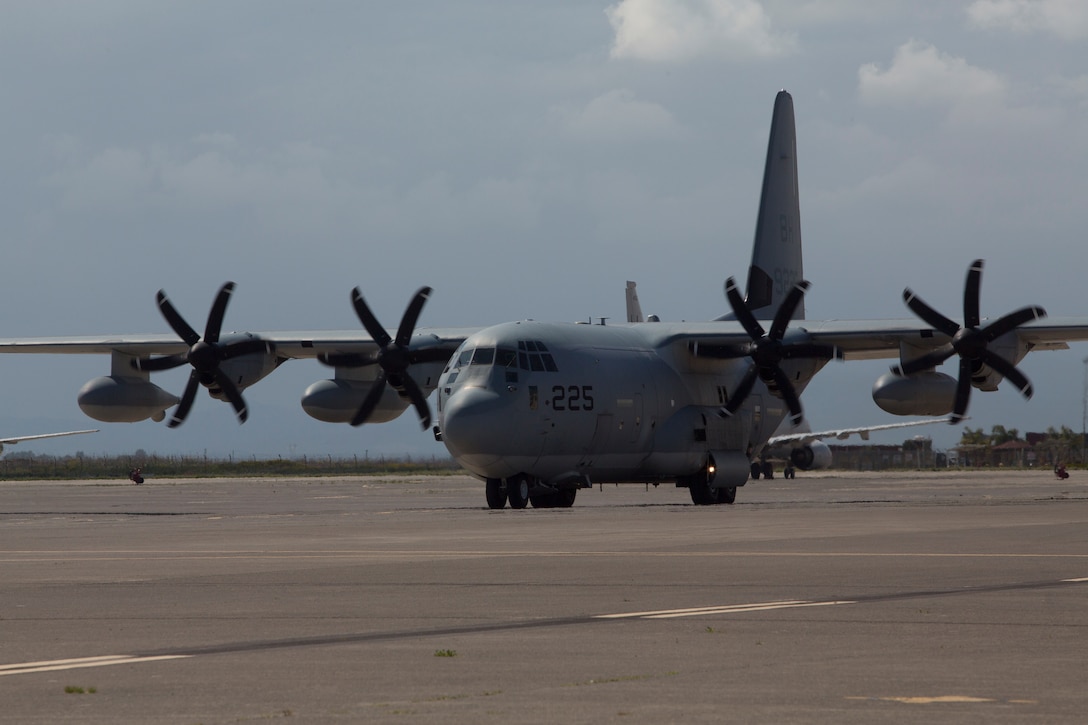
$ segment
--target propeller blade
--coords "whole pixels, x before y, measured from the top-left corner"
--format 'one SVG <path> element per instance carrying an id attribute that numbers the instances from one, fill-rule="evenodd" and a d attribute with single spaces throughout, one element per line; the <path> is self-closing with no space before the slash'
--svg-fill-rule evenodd
<path id="1" fill-rule="evenodd" d="M 352 290 L 352 303 L 358 317 L 372 338 L 380 347 L 384 348 L 391 342 L 391 338 L 375 317 L 366 303 L 358 287 Z"/>
<path id="2" fill-rule="evenodd" d="M 730 398 L 722 409 L 723 417 L 731 416 L 738 410 L 751 391 L 758 375 L 758 369 L 756 365 L 751 364 Z"/>
<path id="3" fill-rule="evenodd" d="M 248 417 L 248 408 L 239 390 L 230 378 L 220 369 L 217 367 L 214 374 L 215 380 L 234 408 L 240 424 L 245 423 Z"/>
<path id="4" fill-rule="evenodd" d="M 908 288 L 904 290 L 903 297 L 906 304 L 916 315 L 932 327 L 950 337 L 954 336 L 959 331 L 960 326 L 928 305 Z"/>
<path id="5" fill-rule="evenodd" d="M 157 303 L 161 313 L 164 317 L 170 326 L 187 345 L 191 347 L 197 343 L 200 339 L 199 335 L 193 329 L 176 310 L 167 297 L 164 291 L 160 290 L 156 296 Z"/>
<path id="6" fill-rule="evenodd" d="M 805 293 L 810 286 L 809 282 L 802 280 L 792 287 L 776 312 L 768 337 L 773 340 L 781 340 L 795 312 Z"/>
<path id="7" fill-rule="evenodd" d="M 220 288 L 209 314 L 206 324 L 205 330 L 204 341 L 213 344 L 218 343 L 222 325 L 227 305 L 229 302 L 235 286 L 234 282 L 227 282 Z"/>
<path id="8" fill-rule="evenodd" d="M 415 408 L 420 419 L 423 430 L 427 430 L 430 426 L 431 422 L 431 415 L 426 399 L 418 385 L 411 376 L 406 373 L 401 376 L 401 384 Z"/>
<path id="9" fill-rule="evenodd" d="M 968 271 L 964 291 L 964 326 L 968 328 L 977 328 L 980 323 L 980 295 L 981 277 L 983 266 L 983 260 L 977 258 L 971 265 Z"/>
<path id="10" fill-rule="evenodd" d="M 779 390 L 791 413 L 791 421 L 794 426 L 799 425 L 803 419 L 803 410 L 798 395 L 789 378 L 781 368 L 776 367 L 773 371 L 773 377 Z"/>
<path id="11" fill-rule="evenodd" d="M 186 418 L 193 404 L 199 383 L 199 373 L 194 369 L 191 373 L 186 387 L 182 397 L 179 403 L 175 409 L 169 422 L 167 427 L 174 428 L 182 424 Z"/>
<path id="12" fill-rule="evenodd" d="M 762 338 L 765 334 L 765 330 L 754 317 L 741 296 L 734 280 L 731 276 L 726 282 L 726 293 L 727 299 L 737 319 L 751 338 L 756 339 Z"/>
<path id="13" fill-rule="evenodd" d="M 416 292 L 405 311 L 395 338 L 395 342 L 398 346 L 407 347 L 423 307 L 432 292 L 430 287 L 424 286 Z"/>
<path id="14" fill-rule="evenodd" d="M 990 342 L 1030 321 L 1046 317 L 1046 312 L 1042 307 L 1030 306 L 1010 313 L 990 324 L 982 330 L 985 341 Z"/>
<path id="15" fill-rule="evenodd" d="M 1025 398 L 1030 399 L 1033 394 L 1033 386 L 1025 375 L 1011 363 L 1000 356 L 988 350 L 983 353 L 982 361 L 1017 387 Z"/>
<path id="16" fill-rule="evenodd" d="M 952 414 L 950 418 L 950 423 L 954 424 L 960 422 L 965 416 L 969 400 L 971 388 L 971 371 L 972 365 L 971 361 L 965 358 L 961 358 L 959 366 L 959 375 L 955 394 L 953 410 Z"/>
<path id="17" fill-rule="evenodd" d="M 385 389 L 387 381 L 385 372 L 382 369 L 378 374 L 367 395 L 362 404 L 350 423 L 353 426 L 359 426 L 367 421 L 380 400 Z"/>

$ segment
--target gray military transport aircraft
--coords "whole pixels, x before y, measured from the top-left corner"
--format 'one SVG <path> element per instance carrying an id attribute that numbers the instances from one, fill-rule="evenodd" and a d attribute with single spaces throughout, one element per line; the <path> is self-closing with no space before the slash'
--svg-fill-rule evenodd
<path id="1" fill-rule="evenodd" d="M 965 415 L 971 390 L 992 391 L 1005 379 L 1030 398 L 1032 386 L 1016 365 L 1029 351 L 1067 348 L 1067 342 L 1088 340 L 1088 317 L 1041 321 L 1045 311 L 1032 305 L 993 320 L 980 317 L 981 259 L 972 263 L 966 277 L 962 324 L 931 308 L 909 289 L 904 292 L 905 305 L 922 321 L 806 321 L 803 296 L 810 284 L 803 277 L 793 98 L 783 90 L 775 101 L 746 297 L 731 277 L 724 286 L 731 313 L 706 322 L 648 322 L 611 325 L 514 321 L 479 329 L 415 329 L 431 288 L 423 287 L 413 296 L 395 332 L 383 328 L 356 287 L 350 298 L 365 331 L 248 332 L 220 334 L 233 283 L 224 284 L 214 301 L 202 336 L 185 321 L 161 290 L 157 296 L 158 307 L 175 334 L 0 340 L 0 353 L 110 354 L 111 374 L 90 380 L 78 393 L 78 404 L 88 416 L 104 422 L 162 420 L 173 405 L 170 427 L 183 423 L 202 385 L 214 398 L 229 401 L 242 423 L 248 415 L 242 392 L 291 358 L 315 358 L 334 369 L 334 377 L 314 383 L 302 394 L 302 408 L 315 419 L 354 424 L 392 420 L 412 405 L 426 430 L 432 423 L 427 396 L 438 389 L 435 434 L 462 467 L 484 481 L 489 507 L 571 506 L 579 489 L 606 482 L 669 483 L 688 488 L 694 504 L 732 503 L 765 445 L 785 418 L 796 424 L 804 418 L 799 394 L 830 359 L 898 358 L 898 363 L 873 385 L 873 399 L 883 410 L 898 415 Z M 191 365 L 189 381 L 180 399 L 151 382 L 151 372 Z M 953 356 L 959 357 L 956 378 L 935 369 Z"/>

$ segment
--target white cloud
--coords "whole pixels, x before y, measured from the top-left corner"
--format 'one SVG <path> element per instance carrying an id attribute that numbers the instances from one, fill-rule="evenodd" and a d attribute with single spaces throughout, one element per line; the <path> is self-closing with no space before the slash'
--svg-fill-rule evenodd
<path id="1" fill-rule="evenodd" d="M 966 11 L 971 24 L 984 29 L 1007 29 L 1019 33 L 1042 32 L 1050 33 L 1067 40 L 1072 40 L 1088 38 L 1088 4 L 1082 0 L 975 0 Z"/>
<path id="2" fill-rule="evenodd" d="M 1000 101 L 1006 93 L 1006 83 L 1000 75 L 982 68 L 970 65 L 965 59 L 940 52 L 931 44 L 912 39 L 898 48 L 891 64 L 885 71 L 872 62 L 859 68 L 859 93 L 864 102 L 879 105 L 907 106 L 926 105 L 958 105 L 964 101 Z"/>
<path id="3" fill-rule="evenodd" d="M 708 57 L 734 59 L 751 58 L 769 58 L 787 55 L 795 49 L 797 39 L 791 34 L 773 31 L 769 17 L 760 3 L 755 0 L 621 0 L 605 10 L 615 33 L 611 54 L 613 58 L 674 62 Z"/>
<path id="4" fill-rule="evenodd" d="M 605 93 L 593 99 L 583 108 L 575 109 L 560 107 L 553 109 L 553 113 L 566 133 L 576 138 L 597 141 L 627 141 L 673 134 L 676 130 L 676 123 L 671 113 L 659 104 L 638 100 L 632 91 L 625 89 L 616 89 Z"/>

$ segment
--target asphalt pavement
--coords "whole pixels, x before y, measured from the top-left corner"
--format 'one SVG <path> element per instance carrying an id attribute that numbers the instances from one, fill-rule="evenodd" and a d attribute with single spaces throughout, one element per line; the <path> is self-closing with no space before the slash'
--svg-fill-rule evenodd
<path id="1" fill-rule="evenodd" d="M 631 485 L 581 491 L 573 509 L 488 510 L 482 484 L 468 477 L 165 480 L 148 471 L 146 482 L 0 482 L 0 723 L 442 722 L 447 723 L 664 723 L 1081 722 L 1088 703 L 1088 472 L 1057 482 L 1049 471 L 799 474 L 796 480 L 755 481 L 739 491 L 735 506 L 695 507 L 683 489 Z"/>

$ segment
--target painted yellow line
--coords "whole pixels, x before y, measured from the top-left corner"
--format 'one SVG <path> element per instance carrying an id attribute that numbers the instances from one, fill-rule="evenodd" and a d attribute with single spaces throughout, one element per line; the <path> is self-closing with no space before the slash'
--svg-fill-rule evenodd
<path id="1" fill-rule="evenodd" d="M 0 676 L 89 668 L 122 664 L 130 664 L 188 658 L 193 655 L 165 655 L 140 657 L 128 655 L 109 655 L 84 658 L 0 665 Z"/>

